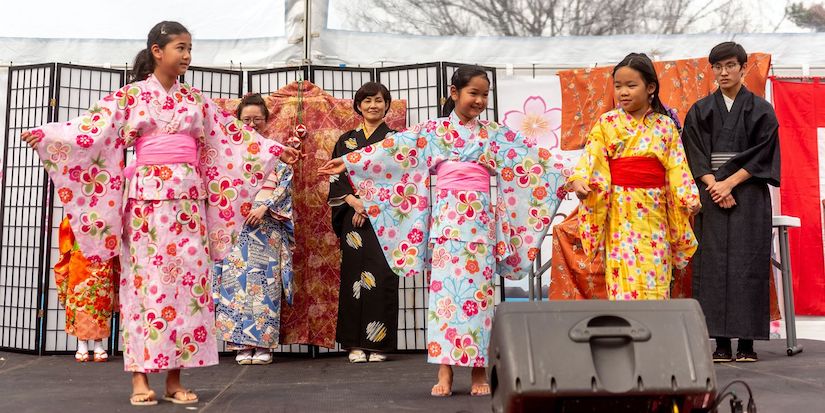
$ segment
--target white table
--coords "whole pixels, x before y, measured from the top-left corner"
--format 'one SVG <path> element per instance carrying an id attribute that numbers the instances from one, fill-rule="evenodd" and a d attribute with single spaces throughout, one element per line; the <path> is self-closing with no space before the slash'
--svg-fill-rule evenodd
<path id="1" fill-rule="evenodd" d="M 789 254 L 788 235 L 788 228 L 801 227 L 801 220 L 797 217 L 780 215 L 772 217 L 772 226 L 778 229 L 779 241 L 779 249 L 780 263 L 772 258 L 772 264 L 780 270 L 782 277 L 784 311 L 787 346 L 787 355 L 790 356 L 803 352 L 803 347 L 797 343 L 793 292 L 791 266 Z"/>
<path id="2" fill-rule="evenodd" d="M 803 352 L 803 347 L 797 343 L 792 279 L 791 262 L 789 254 L 788 233 L 788 228 L 796 228 L 801 226 L 801 220 L 797 217 L 780 215 L 772 217 L 772 226 L 778 230 L 779 240 L 779 253 L 780 261 L 771 258 L 772 264 L 780 270 L 782 277 L 784 310 L 787 346 L 787 355 L 791 356 Z M 548 271 L 551 265 L 550 261 L 540 265 L 542 261 L 540 250 L 538 256 L 529 270 L 528 295 L 530 301 L 542 301 L 541 286 L 541 275 Z"/>

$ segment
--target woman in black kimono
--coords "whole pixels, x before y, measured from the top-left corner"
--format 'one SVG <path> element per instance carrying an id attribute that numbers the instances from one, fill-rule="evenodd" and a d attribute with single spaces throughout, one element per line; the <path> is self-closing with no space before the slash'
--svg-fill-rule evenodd
<path id="1" fill-rule="evenodd" d="M 396 350 L 398 307 L 398 277 L 390 268 L 385 258 L 360 198 L 380 195 L 354 190 L 346 173 L 331 177 L 328 201 L 332 209 L 332 227 L 339 239 L 342 252 L 340 292 L 336 339 L 349 352 L 348 359 L 352 363 L 385 361 L 386 357 L 383 353 Z M 386 125 L 383 120 L 390 107 L 391 97 L 386 87 L 378 83 L 368 82 L 356 92 L 353 106 L 356 112 L 363 117 L 363 122 L 358 128 L 341 135 L 332 153 L 332 159 L 381 141 L 389 134 L 395 132 Z"/>

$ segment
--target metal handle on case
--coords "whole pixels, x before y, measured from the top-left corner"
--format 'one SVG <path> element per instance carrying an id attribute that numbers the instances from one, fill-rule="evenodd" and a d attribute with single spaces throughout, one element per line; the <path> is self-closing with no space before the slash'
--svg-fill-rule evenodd
<path id="1" fill-rule="evenodd" d="M 601 316 L 597 316 L 584 319 L 572 327 L 569 333 L 569 338 L 575 342 L 588 342 L 592 339 L 607 338 L 627 338 L 633 341 L 646 341 L 651 338 L 651 334 L 650 330 L 640 323 L 634 320 L 621 317 L 612 317 L 622 320 L 629 325 L 621 325 L 589 326 L 592 320 Z"/>

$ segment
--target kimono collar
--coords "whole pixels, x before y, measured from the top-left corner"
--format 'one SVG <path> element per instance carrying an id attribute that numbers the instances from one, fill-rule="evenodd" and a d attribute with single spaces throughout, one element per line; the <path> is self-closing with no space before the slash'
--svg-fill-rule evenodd
<path id="1" fill-rule="evenodd" d="M 147 84 L 151 85 L 151 87 L 166 94 L 172 94 L 180 89 L 180 84 L 178 78 L 175 78 L 175 81 L 171 88 L 167 92 L 164 86 L 160 82 L 154 75 L 155 74 L 150 74 L 146 80 Z"/>
<path id="2" fill-rule="evenodd" d="M 642 118 L 641 123 L 649 127 L 655 122 L 657 116 L 651 116 L 656 113 L 650 107 Z M 631 126 L 636 127 L 639 125 L 640 121 L 638 121 L 629 113 L 621 107 L 617 109 L 624 115 L 625 122 L 626 120 Z"/>
<path id="3" fill-rule="evenodd" d="M 471 131 L 476 132 L 480 125 L 478 118 L 475 118 L 465 124 L 458 116 L 454 110 L 449 116 L 450 122 L 456 125 L 460 125 L 466 128 Z"/>
<path id="4" fill-rule="evenodd" d="M 355 131 L 362 131 L 366 139 L 369 140 L 380 130 L 382 129 L 382 128 L 385 124 L 386 123 L 382 121 L 382 123 L 377 126 L 372 132 L 370 135 L 367 135 L 367 130 L 365 122 L 362 121 L 358 126 Z"/>
<path id="5" fill-rule="evenodd" d="M 735 104 L 737 100 L 739 100 L 744 95 L 750 92 L 743 83 L 736 95 L 733 99 Z M 716 95 L 716 99 L 724 103 L 724 96 L 725 96 L 722 92 L 720 87 L 716 87 L 718 88 L 714 91 L 714 95 Z M 731 112 L 732 110 L 734 108 L 731 108 Z"/>

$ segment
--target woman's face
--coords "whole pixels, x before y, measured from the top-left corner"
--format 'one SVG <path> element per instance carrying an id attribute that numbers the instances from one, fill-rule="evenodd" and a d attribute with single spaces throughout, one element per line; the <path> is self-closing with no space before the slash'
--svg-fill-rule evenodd
<path id="1" fill-rule="evenodd" d="M 366 97 L 359 105 L 359 109 L 364 117 L 365 121 L 372 123 L 377 123 L 383 119 L 387 110 L 386 102 L 380 92 L 375 95 Z"/>
<path id="2" fill-rule="evenodd" d="M 246 105 L 242 110 L 240 114 L 240 120 L 245 124 L 253 128 L 260 133 L 265 128 L 266 122 L 263 112 L 260 106 L 256 105 Z"/>

